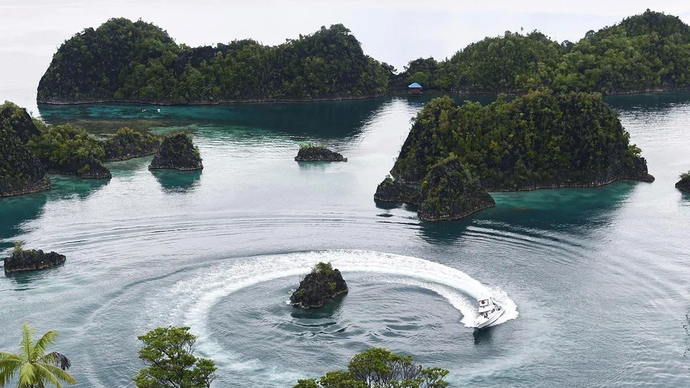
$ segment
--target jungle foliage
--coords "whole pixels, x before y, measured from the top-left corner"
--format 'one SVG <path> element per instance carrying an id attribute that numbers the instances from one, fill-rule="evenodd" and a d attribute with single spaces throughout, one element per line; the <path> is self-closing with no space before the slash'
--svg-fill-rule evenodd
<path id="1" fill-rule="evenodd" d="M 629 142 L 629 135 L 622 126 L 615 111 L 603 101 L 600 94 L 570 92 L 557 94 L 548 90 L 531 92 L 509 102 L 502 96 L 486 107 L 470 101 L 459 107 L 448 97 L 434 99 L 426 105 L 416 118 L 391 173 L 396 177 L 408 182 L 421 182 L 431 166 L 454 153 L 471 176 L 479 180 L 482 187 L 488 190 L 521 190 L 541 187 L 586 186 L 625 178 L 642 179 L 648 177 L 645 159 L 640 157 L 641 150 Z"/>
<path id="2" fill-rule="evenodd" d="M 292 388 L 372 388 L 395 387 L 418 388 L 440 388 L 447 387 L 449 383 L 444 380 L 449 371 L 439 368 L 426 368 L 414 363 L 412 356 L 401 356 L 382 348 L 370 348 L 354 356 L 348 364 L 348 369 L 330 372 L 318 379 L 309 379 L 301 380 Z"/>
<path id="3" fill-rule="evenodd" d="M 626 18 L 617 24 L 597 31 L 590 31 L 578 42 L 556 42 L 537 30 L 527 34 L 507 31 L 500 37 L 489 37 L 469 45 L 445 61 L 437 62 L 433 58 L 413 60 L 396 79 L 396 84 L 418 82 L 427 89 L 437 89 L 463 93 L 501 93 L 520 94 L 530 90 L 548 87 L 557 91 L 587 91 L 608 94 L 639 92 L 649 90 L 684 88 L 690 87 L 690 27 L 675 16 L 648 10 L 642 14 Z"/>
<path id="4" fill-rule="evenodd" d="M 210 103 L 223 101 L 280 100 L 303 100 L 364 97 L 383 94 L 387 90 L 388 76 L 381 64 L 363 53 L 360 42 L 340 23 L 275 46 L 265 46 L 253 40 L 236 40 L 227 44 L 192 48 L 185 45 L 178 45 L 165 31 L 150 23 L 119 18 L 111 19 L 96 29 L 88 28 L 69 39 L 59 48 L 38 86 L 38 100 L 43 102 L 60 101 L 133 101 L 184 104 L 189 103 Z"/>

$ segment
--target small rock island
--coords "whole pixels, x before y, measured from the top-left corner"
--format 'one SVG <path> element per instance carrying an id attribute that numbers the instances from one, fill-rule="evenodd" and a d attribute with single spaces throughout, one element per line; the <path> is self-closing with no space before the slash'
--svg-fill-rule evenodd
<path id="1" fill-rule="evenodd" d="M 178 133 L 167 137 L 163 140 L 149 167 L 150 170 L 157 169 L 173 169 L 183 171 L 191 171 L 203 169 L 202 159 L 198 148 L 194 146 L 191 137 L 184 133 Z"/>
<path id="2" fill-rule="evenodd" d="M 115 135 L 103 142 L 106 161 L 121 161 L 155 154 L 160 144 L 160 140 L 151 134 L 143 134 L 127 127 L 123 127 L 117 131 Z"/>
<path id="3" fill-rule="evenodd" d="M 340 153 L 334 152 L 325 147 L 325 146 L 313 144 L 303 144 L 300 149 L 297 156 L 295 157 L 295 161 L 304 162 L 317 162 L 321 161 L 334 162 L 347 162 L 347 158 L 344 158 Z"/>
<path id="4" fill-rule="evenodd" d="M 409 185 L 400 180 L 394 180 L 388 175 L 378 186 L 374 198 L 375 200 L 383 202 L 400 202 L 415 205 L 419 205 L 421 196 L 421 191 L 419 187 L 413 185 Z"/>
<path id="5" fill-rule="evenodd" d="M 680 175 L 680 179 L 675 185 L 675 187 L 681 191 L 686 193 L 690 193 L 690 171 L 687 172 Z"/>
<path id="6" fill-rule="evenodd" d="M 290 298 L 290 303 L 296 307 L 300 307 L 305 309 L 322 307 L 326 301 L 340 294 L 347 293 L 348 291 L 347 285 L 338 269 L 334 269 L 330 263 L 319 262 L 313 268 L 310 274 L 306 275 L 302 280 L 298 288 Z"/>
<path id="7" fill-rule="evenodd" d="M 4 272 L 7 274 L 18 272 L 38 270 L 51 268 L 64 263 L 66 261 L 66 257 L 55 252 L 45 253 L 41 250 L 23 250 L 21 243 L 16 243 L 11 256 L 4 259 Z"/>

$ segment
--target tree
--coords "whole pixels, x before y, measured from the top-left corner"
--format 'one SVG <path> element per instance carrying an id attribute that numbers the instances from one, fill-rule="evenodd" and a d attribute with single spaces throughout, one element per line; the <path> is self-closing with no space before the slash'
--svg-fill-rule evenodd
<path id="1" fill-rule="evenodd" d="M 17 381 L 17 388 L 41 388 L 52 385 L 61 388 L 63 382 L 73 384 L 77 381 L 65 371 L 72 365 L 68 358 L 62 354 L 57 352 L 46 353 L 46 347 L 54 342 L 59 334 L 54 330 L 46 332 L 38 341 L 33 342 L 34 329 L 25 322 L 22 327 L 23 335 L 18 355 L 0 351 L 0 387 L 5 387 L 8 383 Z"/>
<path id="2" fill-rule="evenodd" d="M 171 326 L 157 328 L 138 338 L 144 344 L 139 353 L 139 357 L 148 367 L 141 370 L 134 380 L 138 388 L 208 388 L 215 377 L 216 366 L 212 360 L 198 358 L 193 355 L 193 348 L 197 337 L 189 332 L 190 327 L 175 327 Z"/>
<path id="3" fill-rule="evenodd" d="M 438 368 L 426 368 L 413 362 L 412 356 L 401 356 L 382 348 L 371 348 L 356 355 L 350 360 L 347 371 L 337 371 L 329 372 L 318 380 L 314 379 L 299 380 L 293 388 L 391 388 L 395 387 L 416 388 L 440 388 L 447 387 L 448 383 L 444 379 L 449 371 Z"/>

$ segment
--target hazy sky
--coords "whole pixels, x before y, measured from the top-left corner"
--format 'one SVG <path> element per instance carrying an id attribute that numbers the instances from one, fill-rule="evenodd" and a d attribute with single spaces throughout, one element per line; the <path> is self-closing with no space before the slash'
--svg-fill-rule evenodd
<path id="1" fill-rule="evenodd" d="M 366 53 L 401 69 L 411 59 L 432 56 L 442 60 L 468 44 L 486 37 L 500 35 L 506 30 L 519 31 L 522 27 L 526 31 L 537 29 L 556 40 L 578 40 L 589 30 L 616 23 L 624 17 L 643 12 L 648 8 L 680 16 L 686 23 L 690 22 L 690 0 L 620 1 L 570 0 L 504 1 L 444 1 L 372 0 L 366 1 L 292 0 L 167 0 L 0 0 L 0 94 L 0 100 L 15 98 L 21 100 L 35 99 L 35 89 L 53 54 L 64 40 L 87 27 L 96 27 L 111 17 L 124 17 L 149 21 L 167 30 L 177 42 L 194 46 L 250 38 L 272 45 L 317 30 L 321 25 L 344 23 L 361 42 Z"/>

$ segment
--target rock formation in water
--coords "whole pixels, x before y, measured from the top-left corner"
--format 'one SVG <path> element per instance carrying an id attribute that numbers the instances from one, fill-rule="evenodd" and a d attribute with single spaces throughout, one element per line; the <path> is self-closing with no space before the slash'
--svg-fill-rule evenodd
<path id="1" fill-rule="evenodd" d="M 61 264 L 65 262 L 66 257 L 55 252 L 45 253 L 41 250 L 29 250 L 15 249 L 11 256 L 4 259 L 4 270 L 6 274 L 17 272 L 38 270 L 50 268 Z"/>
<path id="2" fill-rule="evenodd" d="M 682 178 L 675 185 L 676 188 L 684 192 L 689 193 L 690 193 L 690 171 L 686 172 L 688 173 L 681 174 L 680 178 Z"/>
<path id="3" fill-rule="evenodd" d="M 191 137 L 183 133 L 179 133 L 166 137 L 159 146 L 158 150 L 149 166 L 149 169 L 173 169 L 185 171 L 199 170 L 203 169 L 202 159 L 198 148 L 193 145 Z"/>
<path id="4" fill-rule="evenodd" d="M 478 211 L 495 206 L 493 198 L 482 188 L 477 180 L 472 178 L 470 174 L 457 157 L 453 155 L 442 160 L 431 168 L 425 177 L 421 192 L 421 204 L 419 208 L 419 215 L 423 220 L 432 221 L 451 220 L 463 218 Z"/>
<path id="5" fill-rule="evenodd" d="M 30 149 L 26 146 L 26 142 L 34 135 L 39 132 L 26 110 L 8 102 L 0 106 L 0 197 L 26 194 L 51 189 L 51 182 L 41 162 Z"/>
<path id="6" fill-rule="evenodd" d="M 106 161 L 118 161 L 131 159 L 155 154 L 160 144 L 159 139 L 150 134 L 143 134 L 126 127 L 117 131 L 115 135 L 103 142 Z"/>
<path id="7" fill-rule="evenodd" d="M 106 179 L 111 178 L 111 173 L 103 163 L 104 153 L 103 145 L 83 129 L 66 124 L 45 126 L 41 131 L 41 135 L 32 137 L 28 144 L 30 148 L 42 162 L 44 166 L 49 172 L 58 174 L 73 175 L 89 179 Z"/>
<path id="8" fill-rule="evenodd" d="M 313 268 L 311 273 L 305 276 L 298 288 L 291 296 L 290 301 L 293 306 L 307 309 L 310 308 L 319 308 L 328 300 L 340 294 L 348 292 L 347 284 L 338 269 L 333 269 L 331 264 L 320 262 Z"/>
<path id="9" fill-rule="evenodd" d="M 415 119 L 411 130 L 391 171 L 391 175 L 406 182 L 421 182 L 431 166 L 453 153 L 487 191 L 511 191 L 566 187 L 594 187 L 625 179 L 653 181 L 653 177 L 647 173 L 646 160 L 640 156 L 641 150 L 629 142 L 629 135 L 622 126 L 615 111 L 603 101 L 601 95 L 586 93 L 572 93 L 556 94 L 548 90 L 531 92 L 508 102 L 502 98 L 486 106 L 469 102 L 459 107 L 448 97 L 434 99 L 425 106 Z"/>
<path id="10" fill-rule="evenodd" d="M 306 162 L 328 161 L 329 162 L 347 162 L 347 158 L 344 158 L 341 154 L 334 152 L 323 146 L 319 145 L 308 144 L 302 146 L 298 152 L 298 154 L 295 158 L 295 161 Z"/>
<path id="11" fill-rule="evenodd" d="M 375 200 L 385 202 L 399 202 L 418 205 L 420 201 L 421 193 L 420 188 L 416 186 L 406 184 L 399 180 L 394 180 L 388 175 L 378 186 L 374 198 Z"/>
<path id="12" fill-rule="evenodd" d="M 310 35 L 305 35 L 276 46 L 266 46 L 250 39 L 236 40 L 230 43 L 192 48 L 175 42 L 163 29 L 140 20 L 133 22 L 124 18 L 113 18 L 96 28 L 88 28 L 74 35 L 59 47 L 38 86 L 37 102 L 58 104 L 92 102 L 138 102 L 160 104 L 215 104 L 226 102 L 310 101 L 352 99 L 380 96 L 387 91 L 389 71 L 379 62 L 364 54 L 360 43 L 347 28 L 340 24 L 321 29 Z"/>

